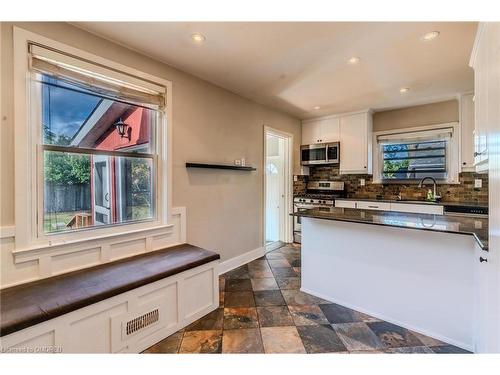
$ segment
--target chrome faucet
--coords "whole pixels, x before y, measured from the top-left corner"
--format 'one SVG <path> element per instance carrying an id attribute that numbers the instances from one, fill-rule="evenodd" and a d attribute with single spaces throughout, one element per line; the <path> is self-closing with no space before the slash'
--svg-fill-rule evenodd
<path id="1" fill-rule="evenodd" d="M 428 176 L 421 179 L 418 186 L 420 188 L 424 187 L 423 186 L 424 181 L 428 179 L 432 180 L 433 184 L 433 201 L 435 201 L 441 197 L 437 195 L 436 186 L 437 188 L 437 183 L 435 179 L 432 177 Z"/>

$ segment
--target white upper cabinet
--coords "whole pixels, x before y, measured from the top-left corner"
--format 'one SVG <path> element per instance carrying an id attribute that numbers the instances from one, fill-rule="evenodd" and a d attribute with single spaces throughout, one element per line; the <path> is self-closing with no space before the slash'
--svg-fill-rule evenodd
<path id="1" fill-rule="evenodd" d="M 321 140 L 321 120 L 312 122 L 302 123 L 302 145 L 308 145 L 317 143 L 321 143 L 320 138 Z"/>
<path id="2" fill-rule="evenodd" d="M 322 132 L 322 136 L 323 142 L 339 142 L 339 124 L 340 122 L 338 117 L 334 118 L 329 118 L 322 121 L 322 127 L 321 125 Z"/>
<path id="3" fill-rule="evenodd" d="M 474 116 L 474 94 L 471 93 L 462 95 L 460 101 L 460 117 L 461 139 L 461 170 L 464 172 L 471 172 L 475 170 L 474 165 L 474 129 L 475 125 Z"/>
<path id="4" fill-rule="evenodd" d="M 372 116 L 370 112 L 364 112 L 340 117 L 340 174 L 372 174 Z"/>
<path id="5" fill-rule="evenodd" d="M 488 117 L 489 106 L 488 105 L 488 73 L 493 67 L 488 66 L 488 42 L 489 35 L 487 26 L 480 26 L 477 33 L 472 55 L 471 60 L 471 65 L 474 70 L 474 103 L 475 113 L 474 136 L 474 167 L 477 172 L 488 171 L 488 139 L 487 135 Z"/>
<path id="6" fill-rule="evenodd" d="M 327 117 L 329 118 L 318 119 L 306 121 L 303 121 L 302 126 L 302 144 L 307 145 L 319 143 L 339 142 L 339 117 Z"/>

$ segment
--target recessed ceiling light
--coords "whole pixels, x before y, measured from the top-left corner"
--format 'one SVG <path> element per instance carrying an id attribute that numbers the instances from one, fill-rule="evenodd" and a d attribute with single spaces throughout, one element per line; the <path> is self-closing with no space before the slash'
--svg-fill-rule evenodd
<path id="1" fill-rule="evenodd" d="M 349 65 L 350 64 L 358 64 L 360 62 L 360 58 L 358 57 L 354 57 L 356 56 L 352 57 L 348 60 Z"/>
<path id="2" fill-rule="evenodd" d="M 322 107 L 318 106 L 314 106 L 313 108 L 314 110 L 318 110 Z"/>
<path id="3" fill-rule="evenodd" d="M 191 36 L 192 40 L 197 43 L 201 43 L 205 41 L 206 39 L 207 38 L 203 35 L 199 33 L 193 33 Z"/>
<path id="4" fill-rule="evenodd" d="M 410 91 L 410 88 L 406 87 L 402 88 L 399 90 L 401 94 L 404 94 Z"/>
<path id="5" fill-rule="evenodd" d="M 440 32 L 438 31 L 433 31 L 431 32 L 425 33 L 425 34 L 421 36 L 421 40 L 424 41 L 431 41 L 438 37 L 440 34 Z"/>

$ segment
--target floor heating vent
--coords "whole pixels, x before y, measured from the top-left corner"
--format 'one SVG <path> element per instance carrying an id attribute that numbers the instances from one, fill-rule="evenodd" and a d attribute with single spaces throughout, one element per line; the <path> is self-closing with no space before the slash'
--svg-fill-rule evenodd
<path id="1" fill-rule="evenodd" d="M 132 334 L 153 324 L 159 321 L 159 309 L 155 309 L 131 320 L 126 323 L 126 334 L 127 336 Z"/>

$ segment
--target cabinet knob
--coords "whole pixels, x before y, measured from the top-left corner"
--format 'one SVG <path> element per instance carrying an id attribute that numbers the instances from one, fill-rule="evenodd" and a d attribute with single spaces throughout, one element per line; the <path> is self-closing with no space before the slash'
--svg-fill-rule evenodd
<path id="1" fill-rule="evenodd" d="M 479 261 L 482 263 L 483 262 L 487 262 L 489 261 L 485 258 L 481 257 L 479 257 Z"/>
<path id="2" fill-rule="evenodd" d="M 463 165 L 466 165 L 466 162 L 463 162 Z"/>

